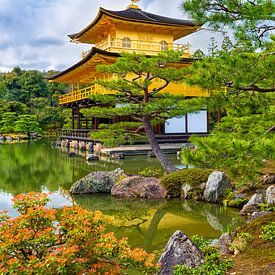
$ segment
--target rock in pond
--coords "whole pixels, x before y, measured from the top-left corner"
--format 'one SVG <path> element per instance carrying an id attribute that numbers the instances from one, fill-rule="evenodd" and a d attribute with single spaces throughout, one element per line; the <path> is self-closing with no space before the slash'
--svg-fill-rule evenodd
<path id="1" fill-rule="evenodd" d="M 205 200 L 209 202 L 215 202 L 213 203 L 220 202 L 223 198 L 225 190 L 232 187 L 231 183 L 228 178 L 224 172 L 216 171 L 214 171 L 209 175 L 203 195 Z"/>
<path id="2" fill-rule="evenodd" d="M 269 187 L 268 188 L 266 191 L 266 197 L 267 205 L 270 206 L 275 205 L 275 185 L 273 185 Z"/>
<path id="3" fill-rule="evenodd" d="M 117 197 L 134 198 L 147 198 L 154 199 L 165 198 L 167 193 L 166 189 L 160 185 L 160 180 L 156 178 L 152 177 L 132 176 L 124 179 L 115 184 L 112 188 L 111 193 L 112 195 Z"/>
<path id="4" fill-rule="evenodd" d="M 173 268 L 177 265 L 181 264 L 190 267 L 195 267 L 200 266 L 203 262 L 203 255 L 200 249 L 182 232 L 179 230 L 172 235 L 167 244 L 164 252 L 161 256 L 158 262 L 161 266 L 160 267 L 160 275 L 168 275 L 173 274 Z"/>
<path id="5" fill-rule="evenodd" d="M 115 170 L 110 172 L 102 172 L 104 171 L 94 172 L 89 174 L 83 178 L 73 184 L 70 189 L 70 193 L 75 195 L 76 194 L 83 194 L 104 193 L 110 193 L 112 188 L 117 180 L 120 176 L 124 175 L 124 171 L 119 168 Z"/>

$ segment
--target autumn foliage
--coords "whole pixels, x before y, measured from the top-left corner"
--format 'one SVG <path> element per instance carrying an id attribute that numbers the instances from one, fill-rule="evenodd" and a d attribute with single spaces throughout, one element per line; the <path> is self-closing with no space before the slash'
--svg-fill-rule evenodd
<path id="1" fill-rule="evenodd" d="M 12 219 L 4 212 L 0 212 L 0 274 L 119 274 L 124 270 L 131 268 L 137 269 L 151 275 L 156 269 L 154 262 L 154 255 L 146 253 L 143 249 L 131 249 L 128 244 L 126 239 L 116 239 L 114 233 L 106 233 L 103 224 L 103 218 L 101 213 L 97 211 L 93 212 L 83 209 L 77 206 L 68 207 L 58 210 L 47 208 L 46 205 L 49 199 L 46 193 L 30 193 L 17 195 L 14 199 L 14 207 L 21 215 Z"/>

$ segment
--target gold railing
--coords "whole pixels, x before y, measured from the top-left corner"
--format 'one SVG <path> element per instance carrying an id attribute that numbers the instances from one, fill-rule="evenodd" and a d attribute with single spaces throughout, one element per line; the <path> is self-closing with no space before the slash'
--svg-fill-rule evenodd
<path id="1" fill-rule="evenodd" d="M 90 98 L 89 97 L 90 95 L 95 94 L 96 90 L 94 85 L 78 90 L 73 91 L 70 93 L 59 96 L 59 104 L 61 105 L 77 101 L 84 99 Z"/>
<path id="2" fill-rule="evenodd" d="M 162 43 L 157 42 L 147 41 L 135 40 L 131 40 L 131 42 L 125 42 L 124 43 L 122 39 L 114 39 L 110 40 L 106 40 L 100 43 L 96 44 L 96 47 L 103 50 L 108 51 L 117 52 L 128 51 L 133 52 L 133 51 L 151 54 L 156 54 L 161 51 L 164 50 L 170 50 L 181 51 L 183 52 L 183 56 L 188 57 L 190 57 L 190 44 L 180 44 L 168 43 L 165 45 L 160 44 Z"/>
<path id="3" fill-rule="evenodd" d="M 98 94 L 113 94 L 117 93 L 114 91 L 107 90 L 102 87 L 98 85 L 92 85 L 92 86 L 82 89 L 73 91 L 73 92 L 59 96 L 59 104 L 62 105 L 78 101 L 89 98 L 91 95 Z M 181 95 L 188 96 L 209 96 L 208 90 L 204 90 L 196 86 L 189 86 L 185 85 L 182 83 L 170 83 L 169 87 L 165 89 L 161 92 L 166 93 L 168 93 L 177 96 L 183 96 Z"/>

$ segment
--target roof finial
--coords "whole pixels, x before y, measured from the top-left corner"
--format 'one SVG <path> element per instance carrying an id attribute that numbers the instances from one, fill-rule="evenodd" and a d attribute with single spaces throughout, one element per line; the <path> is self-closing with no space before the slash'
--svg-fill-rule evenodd
<path id="1" fill-rule="evenodd" d="M 129 5 L 128 8 L 137 9 L 139 9 L 139 6 L 135 4 L 137 3 L 141 0 L 131 0 L 132 4 Z"/>

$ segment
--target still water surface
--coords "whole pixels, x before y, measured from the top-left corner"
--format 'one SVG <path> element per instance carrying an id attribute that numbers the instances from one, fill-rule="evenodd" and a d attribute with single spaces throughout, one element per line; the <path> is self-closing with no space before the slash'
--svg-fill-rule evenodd
<path id="1" fill-rule="evenodd" d="M 213 239 L 218 237 L 222 232 L 243 223 L 237 211 L 216 205 L 197 202 L 186 202 L 178 199 L 172 200 L 156 200 L 150 201 L 117 199 L 107 195 L 77 196 L 71 197 L 68 191 L 72 183 L 93 171 L 113 170 L 119 167 L 123 169 L 128 173 L 135 173 L 147 167 L 160 167 L 156 159 L 140 156 L 127 158 L 119 162 L 113 163 L 102 161 L 95 162 L 88 164 L 83 157 L 69 158 L 67 154 L 51 147 L 49 140 L 41 140 L 28 143 L 9 145 L 0 145 L 0 211 L 7 210 L 11 216 L 17 215 L 12 206 L 12 199 L 15 194 L 33 191 L 40 192 L 52 192 L 50 206 L 57 207 L 75 204 L 94 210 L 100 210 L 106 215 L 107 229 L 115 232 L 118 237 L 128 237 L 131 245 L 142 247 L 149 251 L 157 252 L 163 248 L 174 231 L 180 229 L 190 236 L 196 234 Z M 176 164 L 180 164 L 176 158 L 172 156 L 172 161 Z"/>

